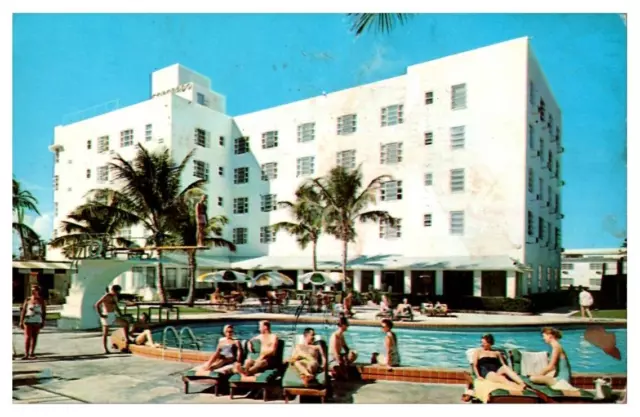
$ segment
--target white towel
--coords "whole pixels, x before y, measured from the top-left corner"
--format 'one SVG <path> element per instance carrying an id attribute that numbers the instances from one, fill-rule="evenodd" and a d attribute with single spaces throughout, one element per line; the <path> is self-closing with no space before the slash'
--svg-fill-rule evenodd
<path id="1" fill-rule="evenodd" d="M 553 385 L 550 388 L 554 390 L 565 391 L 578 391 L 578 388 L 577 388 L 573 386 L 567 381 L 563 379 L 559 380 L 557 380 L 557 382 Z"/>
<path id="2" fill-rule="evenodd" d="M 542 371 L 548 364 L 548 356 L 547 352 L 530 352 L 522 351 L 521 374 L 524 375 L 539 375 Z"/>
<path id="3" fill-rule="evenodd" d="M 304 341 L 304 334 L 298 334 L 300 335 L 296 335 L 296 344 L 302 344 Z M 314 337 L 314 341 L 317 341 L 322 340 L 322 335 L 316 334 Z"/>

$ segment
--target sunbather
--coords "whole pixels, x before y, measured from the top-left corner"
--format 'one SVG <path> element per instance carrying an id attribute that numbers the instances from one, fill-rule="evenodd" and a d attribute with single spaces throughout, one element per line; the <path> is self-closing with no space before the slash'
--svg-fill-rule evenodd
<path id="1" fill-rule="evenodd" d="M 215 352 L 212 355 L 200 368 L 201 370 L 208 371 L 215 370 L 220 373 L 228 373 L 232 371 L 235 364 L 240 364 L 242 355 L 242 349 L 240 341 L 234 338 L 234 327 L 231 325 L 226 325 L 223 329 L 224 338 L 220 338 Z"/>
<path id="2" fill-rule="evenodd" d="M 390 312 L 390 303 L 386 295 L 382 295 L 380 305 L 380 313 L 382 314 L 386 314 Z"/>
<path id="3" fill-rule="evenodd" d="M 531 375 L 530 379 L 533 383 L 544 384 L 549 386 L 553 386 L 559 383 L 564 384 L 571 384 L 571 370 L 567 355 L 559 341 L 562 336 L 561 332 L 554 328 L 546 327 L 541 331 L 544 342 L 550 345 L 552 349 L 551 358 L 548 365 L 537 375 Z"/>
<path id="4" fill-rule="evenodd" d="M 156 347 L 160 347 L 161 345 L 157 343 L 154 343 L 151 331 L 150 332 L 149 325 L 150 319 L 148 313 L 142 313 L 141 317 L 139 321 L 132 325 L 130 333 L 134 338 L 134 343 L 137 345 L 143 345 Z"/>
<path id="5" fill-rule="evenodd" d="M 493 335 L 487 334 L 481 338 L 481 348 L 476 351 L 473 364 L 473 368 L 479 380 L 486 379 L 490 381 L 513 387 L 514 390 L 522 390 L 527 386 L 522 380 L 505 362 L 501 353 L 492 349 L 495 341 Z"/>
<path id="6" fill-rule="evenodd" d="M 331 335 L 330 342 L 330 350 L 332 358 L 337 364 L 334 370 L 335 370 L 337 376 L 342 377 L 346 379 L 348 376 L 348 366 L 353 363 L 354 363 L 357 358 L 357 352 L 350 350 L 346 342 L 344 335 L 349 326 L 347 318 L 344 316 L 340 316 L 338 323 L 338 329 Z"/>
<path id="7" fill-rule="evenodd" d="M 251 376 L 268 369 L 271 369 L 277 366 L 277 361 L 276 354 L 278 343 L 278 338 L 276 334 L 271 333 L 271 326 L 269 321 L 264 320 L 260 322 L 259 327 L 260 334 L 252 339 L 248 342 L 249 348 L 253 353 L 252 341 L 259 340 L 261 348 L 259 357 L 255 361 L 250 358 L 246 360 L 243 366 L 237 363 L 234 368 L 234 372 L 247 376 Z"/>
<path id="8" fill-rule="evenodd" d="M 398 305 L 395 312 L 396 315 L 400 315 L 407 314 L 411 313 L 411 308 L 413 307 L 409 303 L 407 298 L 404 298 L 402 303 L 398 304 Z"/>
<path id="9" fill-rule="evenodd" d="M 215 304 L 219 304 L 223 302 L 223 299 L 222 294 L 220 290 L 220 288 L 216 288 L 214 292 L 214 293 L 211 294 L 211 302 Z"/>
<path id="10" fill-rule="evenodd" d="M 311 327 L 304 330 L 303 337 L 304 335 L 303 342 L 295 346 L 290 363 L 298 372 L 303 383 L 307 385 L 315 379 L 315 374 L 319 371 L 320 360 L 322 357 L 322 363 L 326 362 L 323 349 L 320 346 L 314 345 L 315 332 Z"/>

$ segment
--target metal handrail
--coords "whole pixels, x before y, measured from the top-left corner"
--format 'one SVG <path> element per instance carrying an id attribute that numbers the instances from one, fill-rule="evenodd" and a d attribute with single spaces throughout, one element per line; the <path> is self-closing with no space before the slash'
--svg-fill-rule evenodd
<path id="1" fill-rule="evenodd" d="M 166 347 L 166 339 L 167 333 L 170 329 L 171 330 L 176 338 L 180 346 L 181 344 L 181 338 L 178 332 L 175 327 L 171 326 L 168 326 L 163 329 L 162 346 L 162 359 L 164 360 L 165 353 Z"/>
<path id="2" fill-rule="evenodd" d="M 192 340 L 193 346 L 195 346 L 197 350 L 200 350 L 201 346 L 201 342 L 197 339 L 191 328 L 187 326 L 186 326 L 182 328 L 181 329 L 179 335 L 179 339 L 180 359 L 181 357 L 182 350 L 184 346 L 183 341 L 184 343 L 184 339 L 183 334 L 186 330 L 186 334 L 190 336 Z"/>

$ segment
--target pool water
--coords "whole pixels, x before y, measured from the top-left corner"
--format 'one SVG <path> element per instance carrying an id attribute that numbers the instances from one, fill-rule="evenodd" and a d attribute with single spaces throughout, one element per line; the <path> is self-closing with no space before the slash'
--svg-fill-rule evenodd
<path id="1" fill-rule="evenodd" d="M 549 347 L 543 342 L 538 328 L 464 328 L 417 329 L 395 328 L 401 359 L 401 365 L 406 366 L 448 368 L 467 368 L 466 349 L 479 347 L 481 336 L 486 333 L 493 333 L 497 345 L 529 351 L 548 351 Z M 627 329 L 608 329 L 616 335 L 617 345 L 621 352 L 622 360 L 618 361 L 610 357 L 583 339 L 584 329 L 572 329 L 562 330 L 563 334 L 561 342 L 568 356 L 573 371 L 580 372 L 626 373 Z M 349 347 L 358 351 L 359 361 L 368 362 L 372 353 L 383 351 L 383 332 L 379 327 L 359 326 L 350 326 L 345 335 Z M 223 323 L 217 324 L 193 325 L 189 326 L 203 345 L 201 350 L 213 352 L 222 333 Z M 272 331 L 285 340 L 285 357 L 290 357 L 293 341 L 291 336 L 293 327 L 292 323 L 272 323 Z M 258 334 L 258 321 L 234 322 L 235 336 L 239 339 L 248 339 Z M 301 335 L 305 327 L 311 327 L 327 341 L 335 329 L 335 325 L 298 323 L 296 333 Z M 169 347 L 177 347 L 177 340 L 168 332 L 166 342 Z M 162 329 L 154 332 L 154 341 L 162 342 Z M 182 326 L 175 326 L 179 333 Z M 185 349 L 192 348 L 185 342 Z"/>

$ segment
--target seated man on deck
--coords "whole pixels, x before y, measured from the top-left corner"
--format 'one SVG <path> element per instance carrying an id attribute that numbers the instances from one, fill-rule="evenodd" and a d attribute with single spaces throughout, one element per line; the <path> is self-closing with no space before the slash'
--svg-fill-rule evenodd
<path id="1" fill-rule="evenodd" d="M 322 363 L 326 363 L 326 358 L 323 350 L 319 345 L 314 345 L 315 331 L 311 328 L 305 328 L 303 335 L 303 342 L 295 346 L 291 357 L 290 364 L 297 370 L 304 385 L 307 385 L 315 379 L 315 375 L 319 371 L 320 363 L 320 359 L 322 359 Z"/>
<path id="2" fill-rule="evenodd" d="M 264 371 L 268 369 L 272 369 L 278 365 L 276 356 L 278 343 L 278 338 L 276 334 L 271 333 L 271 326 L 270 322 L 266 320 L 262 320 L 259 324 L 259 328 L 260 334 L 252 339 L 248 342 L 248 349 L 253 352 L 253 348 L 252 341 L 259 340 L 261 349 L 259 357 L 255 360 L 248 358 L 242 367 L 238 362 L 234 368 L 234 372 L 247 376 L 251 376 Z"/>

